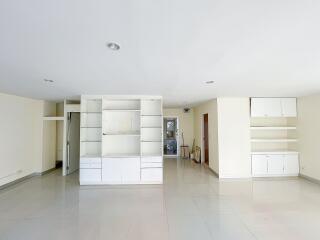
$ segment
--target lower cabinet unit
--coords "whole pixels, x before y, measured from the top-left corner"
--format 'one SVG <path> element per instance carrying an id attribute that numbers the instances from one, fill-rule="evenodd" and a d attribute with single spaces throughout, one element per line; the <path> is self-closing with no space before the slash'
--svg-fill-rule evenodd
<path id="1" fill-rule="evenodd" d="M 252 173 L 253 177 L 266 177 L 287 176 L 299 176 L 299 159 L 298 154 L 292 153 L 288 154 L 252 154 Z"/>
<path id="2" fill-rule="evenodd" d="M 84 184 L 96 183 L 101 181 L 101 169 L 80 169 L 80 184 Z"/>
<path id="3" fill-rule="evenodd" d="M 162 182 L 163 176 L 163 169 L 161 168 L 144 168 L 142 169 L 141 170 L 141 181 L 147 183 L 158 183 Z"/>
<path id="4" fill-rule="evenodd" d="M 290 175 L 299 175 L 299 164 L 298 155 L 289 154 L 284 156 L 284 173 Z"/>
<path id="5" fill-rule="evenodd" d="M 279 175 L 284 174 L 284 155 L 267 155 L 268 157 L 268 174 L 273 175 Z"/>
<path id="6" fill-rule="evenodd" d="M 122 184 L 139 183 L 140 179 L 140 158 L 136 158 L 132 157 L 133 158 L 103 158 L 102 161 L 102 182 L 108 184 Z"/>
<path id="7" fill-rule="evenodd" d="M 254 176 L 265 175 L 269 174 L 268 173 L 268 156 L 264 155 L 252 155 L 252 172 Z"/>
<path id="8" fill-rule="evenodd" d="M 101 158 L 80 158 L 80 165 L 79 163 L 80 168 L 79 172 L 80 178 L 80 184 L 82 185 L 95 184 L 101 182 Z"/>

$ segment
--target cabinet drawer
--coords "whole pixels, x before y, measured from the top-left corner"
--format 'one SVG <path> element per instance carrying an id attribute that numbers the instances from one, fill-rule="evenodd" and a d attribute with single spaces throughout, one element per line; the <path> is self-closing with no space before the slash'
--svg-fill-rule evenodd
<path id="1" fill-rule="evenodd" d="M 163 169 L 161 168 L 143 168 L 145 169 L 141 169 L 141 181 L 146 182 L 162 182 L 163 174 Z"/>
<path id="2" fill-rule="evenodd" d="M 80 169 L 80 183 L 83 182 L 100 182 L 101 180 L 101 169 Z"/>
<path id="3" fill-rule="evenodd" d="M 97 164 L 101 164 L 101 158 L 80 158 L 80 164 L 92 164 L 90 163 Z"/>
<path id="4" fill-rule="evenodd" d="M 101 169 L 101 163 L 80 163 L 80 169 Z"/>
<path id="5" fill-rule="evenodd" d="M 158 156 L 154 157 L 142 157 L 141 160 L 142 163 L 162 163 L 162 156 Z"/>
<path id="6" fill-rule="evenodd" d="M 142 162 L 141 164 L 141 168 L 162 168 L 162 163 L 160 162 Z"/>

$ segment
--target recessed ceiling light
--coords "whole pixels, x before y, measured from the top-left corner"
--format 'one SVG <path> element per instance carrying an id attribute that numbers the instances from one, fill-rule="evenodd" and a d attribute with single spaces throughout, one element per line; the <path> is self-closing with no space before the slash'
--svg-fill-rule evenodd
<path id="1" fill-rule="evenodd" d="M 53 81 L 55 80 L 48 79 L 44 79 L 44 82 L 51 83 L 55 82 Z"/>
<path id="2" fill-rule="evenodd" d="M 207 81 L 204 83 L 209 84 L 213 84 L 215 82 L 211 80 L 212 81 Z"/>
<path id="3" fill-rule="evenodd" d="M 109 43 L 106 43 L 106 46 L 111 50 L 112 50 L 116 51 L 120 49 L 120 45 L 116 43 L 111 42 L 107 42 Z"/>

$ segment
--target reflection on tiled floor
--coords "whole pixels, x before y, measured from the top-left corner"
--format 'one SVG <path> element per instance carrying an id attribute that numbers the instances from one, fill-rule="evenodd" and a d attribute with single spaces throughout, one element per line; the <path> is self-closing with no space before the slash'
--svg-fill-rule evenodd
<path id="1" fill-rule="evenodd" d="M 164 185 L 130 186 L 116 186 L 79 187 L 77 174 L 62 178 L 60 170 L 44 176 L 31 179 L 7 189 L 0 191 L 0 240 L 63 240 L 80 240 L 84 239 L 93 240 L 101 239 L 106 240 L 145 240 L 183 240 L 194 239 L 198 240 L 219 239 L 241 240 L 246 239 L 290 240 L 301 239 L 320 239 L 320 186 L 299 178 L 282 180 L 237 180 L 219 181 L 207 168 L 186 160 L 166 159 L 164 171 Z"/>

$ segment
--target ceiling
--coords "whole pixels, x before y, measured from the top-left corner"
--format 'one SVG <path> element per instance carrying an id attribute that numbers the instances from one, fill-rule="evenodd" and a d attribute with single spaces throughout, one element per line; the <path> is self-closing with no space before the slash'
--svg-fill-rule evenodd
<path id="1" fill-rule="evenodd" d="M 0 91 L 38 99 L 59 100 L 66 98 L 74 98 L 82 94 L 133 94 L 162 95 L 166 106 L 170 107 L 191 105 L 220 96 L 302 96 L 320 91 L 320 1 L 310 0 L 128 0 L 0 0 Z M 112 51 L 106 47 L 106 42 L 117 42 L 122 48 L 118 51 Z M 46 83 L 42 79 L 52 79 L 55 83 Z M 204 83 L 212 80 L 216 83 L 208 85 Z"/>

